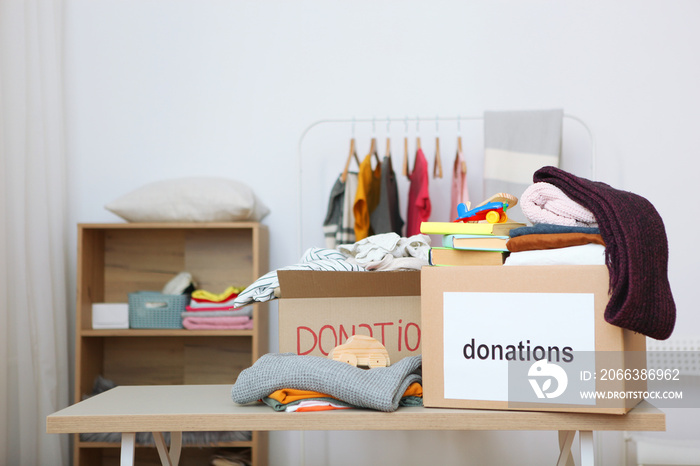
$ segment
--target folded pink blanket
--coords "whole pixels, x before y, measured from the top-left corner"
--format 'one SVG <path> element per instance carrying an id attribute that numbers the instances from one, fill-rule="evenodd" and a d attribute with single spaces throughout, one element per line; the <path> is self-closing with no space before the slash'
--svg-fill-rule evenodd
<path id="1" fill-rule="evenodd" d="M 520 199 L 521 211 L 532 224 L 550 224 L 566 226 L 582 226 L 586 227 L 597 226 L 596 220 L 591 211 L 571 199 L 559 188 L 550 183 L 542 182 L 536 182 L 528 187 L 523 193 Z"/>
<path id="2" fill-rule="evenodd" d="M 238 329 L 240 330 L 253 328 L 253 322 L 251 318 L 246 316 L 229 316 L 227 317 L 187 317 L 183 319 L 183 327 L 187 329 Z"/>

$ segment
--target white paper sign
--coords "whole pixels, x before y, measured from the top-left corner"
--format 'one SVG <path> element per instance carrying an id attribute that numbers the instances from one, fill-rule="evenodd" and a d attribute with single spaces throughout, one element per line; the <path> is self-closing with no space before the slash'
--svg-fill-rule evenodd
<path id="1" fill-rule="evenodd" d="M 444 292 L 444 395 L 446 399 L 509 401 L 508 364 L 514 358 L 534 363 L 544 358 L 556 362 L 565 362 L 573 352 L 595 352 L 594 297 L 593 293 L 501 293 L 479 292 Z"/>

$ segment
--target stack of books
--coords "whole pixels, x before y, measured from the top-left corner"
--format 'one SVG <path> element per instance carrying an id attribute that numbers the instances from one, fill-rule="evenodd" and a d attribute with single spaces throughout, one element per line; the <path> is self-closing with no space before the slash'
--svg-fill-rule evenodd
<path id="1" fill-rule="evenodd" d="M 502 265 L 508 253 L 506 243 L 509 238 L 510 229 L 526 226 L 522 223 L 516 222 L 495 223 L 453 222 L 422 222 L 420 230 L 422 234 L 442 235 L 442 246 L 436 246 L 431 248 L 429 259 L 430 265 L 442 266 Z"/>

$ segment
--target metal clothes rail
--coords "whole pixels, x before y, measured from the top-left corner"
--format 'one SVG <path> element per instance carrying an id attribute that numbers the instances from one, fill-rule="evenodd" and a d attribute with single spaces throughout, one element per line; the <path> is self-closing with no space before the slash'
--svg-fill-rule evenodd
<path id="1" fill-rule="evenodd" d="M 304 161 L 303 144 L 309 132 L 318 126 L 331 124 L 336 125 L 343 125 L 352 124 L 354 133 L 354 126 L 358 123 L 372 123 L 374 134 L 377 123 L 387 124 L 387 134 L 391 124 L 402 123 L 406 126 L 406 133 L 408 133 L 408 122 L 416 123 L 416 133 L 421 122 L 432 122 L 437 125 L 441 122 L 457 122 L 458 126 L 463 122 L 484 121 L 484 116 L 459 116 L 445 116 L 424 117 L 420 116 L 412 117 L 392 117 L 380 118 L 376 117 L 348 118 L 326 118 L 315 121 L 308 125 L 302 132 L 299 139 L 297 149 L 297 165 L 298 187 L 297 191 L 299 215 L 297 221 L 298 256 L 301 256 L 303 247 L 302 240 L 303 211 L 302 192 L 302 180 Z M 594 136 L 590 127 L 580 118 L 574 115 L 564 113 L 563 118 L 570 120 L 580 125 L 585 131 L 590 139 L 591 149 L 590 165 L 591 171 L 591 178 L 595 180 L 596 172 L 596 149 Z"/>

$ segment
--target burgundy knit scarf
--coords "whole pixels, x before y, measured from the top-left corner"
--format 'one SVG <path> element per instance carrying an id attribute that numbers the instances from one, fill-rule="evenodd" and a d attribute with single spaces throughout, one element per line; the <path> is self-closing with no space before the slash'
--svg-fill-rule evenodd
<path id="1" fill-rule="evenodd" d="M 549 165 L 540 169 L 533 176 L 533 182 L 546 182 L 557 186 L 572 199 L 592 211 L 599 225 L 600 232 L 606 244 L 606 259 L 610 280 L 610 297 L 604 316 L 608 323 L 640 333 L 659 340 L 667 339 L 673 331 L 676 317 L 676 309 L 668 278 L 668 242 L 662 219 L 651 203 L 639 195 L 615 189 L 606 184 L 581 178 Z"/>

